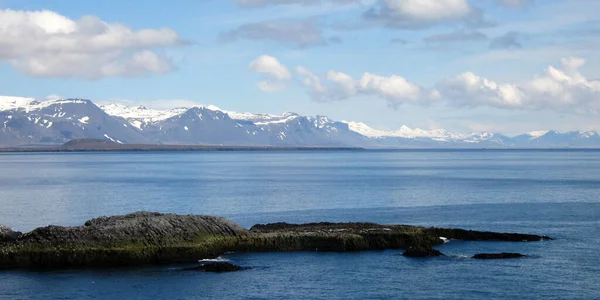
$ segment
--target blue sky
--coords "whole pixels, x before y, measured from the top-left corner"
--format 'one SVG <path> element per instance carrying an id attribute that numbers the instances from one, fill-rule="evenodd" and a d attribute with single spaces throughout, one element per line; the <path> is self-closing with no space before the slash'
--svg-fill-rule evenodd
<path id="1" fill-rule="evenodd" d="M 99 102 L 117 102 L 161 108 L 199 104 L 212 104 L 227 110 L 273 113 L 288 111 L 309 115 L 326 115 L 334 119 L 360 121 L 380 129 L 395 129 L 403 125 L 428 129 L 442 128 L 458 132 L 491 131 L 509 134 L 538 130 L 600 130 L 600 51 L 600 1 L 588 0 L 258 0 L 147 1 L 0 0 L 0 95 L 44 98 L 51 96 L 87 98 Z"/>

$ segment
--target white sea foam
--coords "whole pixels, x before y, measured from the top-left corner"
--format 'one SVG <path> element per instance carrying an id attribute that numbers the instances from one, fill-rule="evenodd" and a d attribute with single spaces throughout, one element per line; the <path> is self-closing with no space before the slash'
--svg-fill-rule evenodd
<path id="1" fill-rule="evenodd" d="M 206 259 L 198 260 L 199 263 L 216 262 L 229 262 L 230 260 L 220 256 L 214 259 Z"/>

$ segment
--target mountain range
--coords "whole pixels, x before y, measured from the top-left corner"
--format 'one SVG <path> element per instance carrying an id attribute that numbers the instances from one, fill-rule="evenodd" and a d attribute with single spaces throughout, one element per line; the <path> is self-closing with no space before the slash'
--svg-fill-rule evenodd
<path id="1" fill-rule="evenodd" d="M 127 106 L 119 104 L 97 105 L 90 100 L 78 99 L 66 99 L 39 101 L 31 98 L 9 97 L 0 97 L 0 147 L 59 145 L 76 138 L 105 139 L 118 143 L 135 144 L 276 146 L 322 146 L 380 148 L 594 148 L 600 147 L 600 134 L 592 131 L 585 132 L 577 131 L 562 133 L 552 131 L 532 132 L 510 137 L 497 133 L 481 132 L 468 134 L 452 133 L 442 129 L 430 130 L 414 129 L 404 126 L 395 131 L 384 131 L 375 129 L 363 123 L 348 121 L 335 121 L 323 116 L 303 116 L 293 113 L 278 115 L 233 112 L 220 109 L 214 106 L 199 106 L 166 110 L 156 110 L 141 106 Z"/>

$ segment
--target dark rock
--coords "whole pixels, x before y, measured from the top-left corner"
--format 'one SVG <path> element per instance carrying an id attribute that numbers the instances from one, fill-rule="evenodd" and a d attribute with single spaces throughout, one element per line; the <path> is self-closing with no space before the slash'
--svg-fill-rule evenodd
<path id="1" fill-rule="evenodd" d="M 22 237 L 23 242 L 33 242 L 44 245 L 71 244 L 92 246 L 101 243 L 139 243 L 151 246 L 158 246 L 188 242 L 193 242 L 202 237 L 218 236 L 223 237 L 245 234 L 246 230 L 238 225 L 226 219 L 210 216 L 164 214 L 149 212 L 137 212 L 128 215 L 98 218 L 87 221 L 83 227 L 72 227 L 50 226 L 35 229 Z"/>
<path id="2" fill-rule="evenodd" d="M 38 228 L 15 239 L 0 244 L 0 269 L 31 267 L 38 268 L 90 267 L 101 267 L 131 265 L 192 262 L 200 258 L 215 257 L 231 249 L 239 238 L 248 234 L 247 230 L 227 219 L 210 216 L 163 214 L 146 212 L 140 212 L 121 216 L 102 217 L 87 221 L 84 226 L 74 227 L 50 226 Z"/>
<path id="3" fill-rule="evenodd" d="M 478 231 L 459 229 L 433 228 L 427 228 L 426 230 L 430 233 L 438 236 L 442 236 L 454 240 L 484 241 L 499 241 L 522 242 L 527 242 L 547 240 L 552 240 L 552 237 L 535 235 L 530 234 L 510 233 L 489 232 L 483 231 Z"/>
<path id="4" fill-rule="evenodd" d="M 205 262 L 207 263 L 203 263 L 199 266 L 182 269 L 185 271 L 191 271 L 212 272 L 220 273 L 223 272 L 231 272 L 243 270 L 247 269 L 227 262 Z"/>
<path id="5" fill-rule="evenodd" d="M 10 228 L 3 225 L 0 225 L 0 242 L 13 241 L 19 238 L 22 234 L 21 232 L 16 232 L 11 229 Z"/>
<path id="6" fill-rule="evenodd" d="M 226 219 L 209 216 L 165 214 L 146 212 L 139 212 L 122 216 L 102 217 L 87 221 L 84 226 L 72 227 L 50 226 L 39 228 L 24 234 L 16 233 L 5 227 L 0 228 L 0 269 L 27 268 L 43 268 L 102 267 L 151 264 L 189 263 L 205 258 L 213 258 L 227 252 L 318 251 L 334 251 L 338 252 L 393 249 L 407 249 L 404 256 L 419 257 L 444 256 L 432 247 L 442 243 L 441 236 L 461 240 L 531 241 L 546 238 L 541 236 L 432 228 L 404 225 L 385 225 L 370 223 L 324 223 L 294 224 L 280 223 L 254 226 L 249 231 Z M 207 266 L 206 268 L 221 268 L 224 266 Z"/>
<path id="7" fill-rule="evenodd" d="M 479 259 L 505 259 L 520 258 L 525 257 L 527 256 L 519 253 L 481 253 L 473 256 L 472 258 Z"/>
<path id="8" fill-rule="evenodd" d="M 437 250 L 430 247 L 411 247 L 405 251 L 402 255 L 408 257 L 434 257 L 445 256 L 444 254 Z"/>

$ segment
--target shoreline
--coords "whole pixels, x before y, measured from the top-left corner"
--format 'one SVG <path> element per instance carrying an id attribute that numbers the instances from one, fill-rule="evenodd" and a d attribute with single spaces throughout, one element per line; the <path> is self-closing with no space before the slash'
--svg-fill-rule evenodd
<path id="1" fill-rule="evenodd" d="M 165 146 L 129 145 L 128 147 L 110 148 L 74 148 L 52 147 L 34 147 L 12 148 L 0 148 L 0 153 L 66 153 L 89 152 L 231 152 L 246 151 L 250 152 L 271 151 L 356 151 L 367 150 L 363 148 L 345 147 L 287 147 L 255 146 L 171 146 L 173 145 Z"/>

